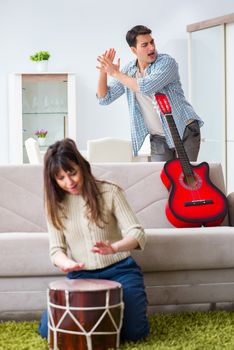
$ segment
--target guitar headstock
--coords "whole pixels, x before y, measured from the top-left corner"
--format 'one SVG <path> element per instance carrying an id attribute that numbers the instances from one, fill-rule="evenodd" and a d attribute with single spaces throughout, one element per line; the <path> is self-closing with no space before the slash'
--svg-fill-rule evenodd
<path id="1" fill-rule="evenodd" d="M 166 114 L 171 114 L 172 112 L 170 104 L 166 95 L 164 94 L 158 93 L 154 95 L 161 113 L 165 115 Z"/>

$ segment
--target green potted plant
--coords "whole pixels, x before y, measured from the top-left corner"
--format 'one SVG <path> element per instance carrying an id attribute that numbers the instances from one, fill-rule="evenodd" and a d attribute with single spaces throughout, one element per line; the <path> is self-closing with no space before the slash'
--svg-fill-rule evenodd
<path id="1" fill-rule="evenodd" d="M 38 52 L 37 52 L 33 55 L 30 56 L 30 58 L 32 61 L 37 63 L 37 67 L 38 71 L 47 71 L 48 67 L 48 61 L 50 57 L 50 55 L 48 51 L 40 51 Z"/>

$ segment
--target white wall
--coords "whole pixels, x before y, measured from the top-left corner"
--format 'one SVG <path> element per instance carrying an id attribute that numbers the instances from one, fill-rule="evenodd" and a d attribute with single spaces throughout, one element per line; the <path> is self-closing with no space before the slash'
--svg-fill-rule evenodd
<path id="1" fill-rule="evenodd" d="M 125 35 L 128 29 L 138 24 L 144 24 L 152 29 L 158 50 L 173 55 L 179 63 L 181 78 L 186 95 L 188 95 L 187 86 L 187 40 L 186 25 L 203 20 L 234 12 L 234 0 L 146 0 L 142 1 L 136 0 L 115 1 L 105 0 L 19 0 L 0 0 L 0 128 L 1 132 L 0 145 L 0 164 L 8 162 L 8 94 L 7 90 L 8 80 L 8 74 L 12 72 L 29 72 L 34 70 L 34 65 L 29 59 L 29 55 L 40 50 L 47 50 L 52 54 L 49 63 L 50 71 L 69 71 L 77 74 L 77 96 L 78 146 L 82 149 L 86 148 L 87 139 L 109 136 L 130 138 L 129 118 L 127 105 L 125 96 L 107 107 L 99 106 L 95 96 L 98 73 L 96 67 L 96 57 L 110 47 L 115 47 L 122 63 L 126 63 L 133 58 L 125 41 Z"/>

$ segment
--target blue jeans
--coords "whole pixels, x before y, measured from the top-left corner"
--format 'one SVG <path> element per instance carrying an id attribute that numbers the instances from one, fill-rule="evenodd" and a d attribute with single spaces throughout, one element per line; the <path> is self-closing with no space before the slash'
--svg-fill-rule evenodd
<path id="1" fill-rule="evenodd" d="M 121 261 L 105 268 L 94 270 L 82 270 L 68 273 L 67 277 L 70 279 L 105 279 L 115 281 L 121 283 L 123 290 L 124 314 L 123 325 L 121 331 L 121 341 L 137 341 L 146 337 L 149 333 L 149 324 L 147 316 L 147 302 L 142 273 L 140 268 L 133 259 L 131 256 Z M 48 315 L 47 310 L 43 313 L 39 327 L 39 332 L 41 336 L 46 338 L 48 334 Z"/>

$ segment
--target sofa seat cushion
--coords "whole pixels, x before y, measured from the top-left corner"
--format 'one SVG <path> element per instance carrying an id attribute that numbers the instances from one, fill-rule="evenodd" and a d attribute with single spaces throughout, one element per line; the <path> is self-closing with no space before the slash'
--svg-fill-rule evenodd
<path id="1" fill-rule="evenodd" d="M 0 245 L 1 249 L 0 260 L 0 276 L 44 276 L 61 274 L 57 268 L 53 267 L 49 257 L 49 244 L 48 233 L 42 232 L 29 232 L 25 233 L 19 232 L 0 233 Z"/>
<path id="2" fill-rule="evenodd" d="M 234 227 L 220 226 L 218 227 L 185 228 L 149 229 L 146 230 L 147 238 L 146 246 L 144 251 L 133 251 L 133 256 L 141 267 L 144 273 L 145 272 L 211 269 L 234 268 Z M 49 256 L 49 246 L 48 233 L 42 232 L 26 233 L 12 232 L 10 233 L 0 233 L 0 240 L 1 251 L 0 260 L 0 276 L 37 276 L 62 275 L 58 269 L 52 266 Z"/>
<path id="3" fill-rule="evenodd" d="M 210 269 L 234 268 L 234 227 L 222 226 L 217 227 L 185 228 L 150 229 L 146 230 L 147 236 L 147 242 L 144 251 L 134 251 L 133 255 L 144 272 L 168 271 Z"/>

